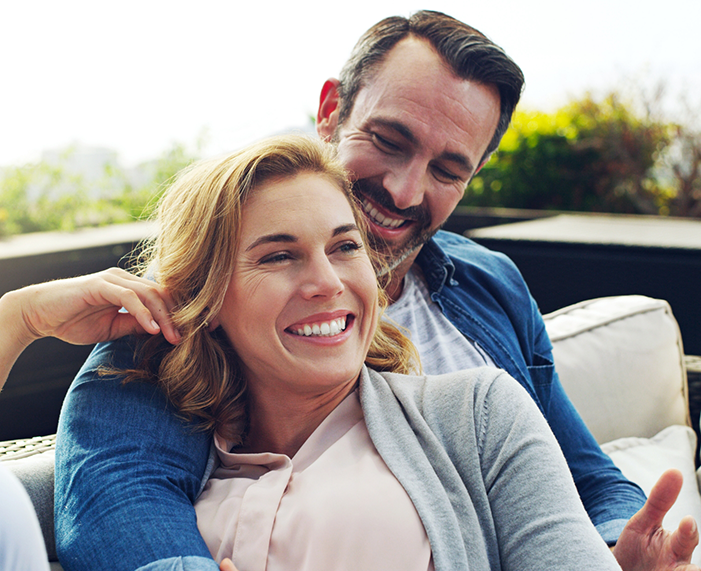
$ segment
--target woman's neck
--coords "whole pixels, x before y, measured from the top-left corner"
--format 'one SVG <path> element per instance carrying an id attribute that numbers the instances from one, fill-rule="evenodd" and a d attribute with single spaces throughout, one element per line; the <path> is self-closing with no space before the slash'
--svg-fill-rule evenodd
<path id="1" fill-rule="evenodd" d="M 253 453 L 267 452 L 284 454 L 292 458 L 321 423 L 354 389 L 358 381 L 316 395 L 282 394 L 279 390 L 274 394 L 268 394 L 264 391 L 250 390 L 249 415 L 250 421 L 248 435 L 244 443 L 236 452 Z"/>

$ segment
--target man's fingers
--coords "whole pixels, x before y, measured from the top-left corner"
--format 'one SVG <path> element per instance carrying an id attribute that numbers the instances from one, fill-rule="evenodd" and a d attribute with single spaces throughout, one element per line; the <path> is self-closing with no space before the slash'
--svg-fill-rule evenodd
<path id="1" fill-rule="evenodd" d="M 699 540 L 698 528 L 692 516 L 687 516 L 680 521 L 678 529 L 672 534 L 671 543 L 672 550 L 678 560 L 689 561 L 693 551 L 697 545 Z"/>
<path id="2" fill-rule="evenodd" d="M 636 522 L 649 529 L 661 526 L 664 517 L 676 500 L 682 487 L 683 479 L 682 473 L 677 470 L 674 469 L 665 471 L 650 492 L 648 499 L 644 506 L 635 516 L 642 521 Z"/>
<path id="3" fill-rule="evenodd" d="M 221 562 L 220 567 L 220 571 L 238 571 L 231 560 L 227 558 Z"/>

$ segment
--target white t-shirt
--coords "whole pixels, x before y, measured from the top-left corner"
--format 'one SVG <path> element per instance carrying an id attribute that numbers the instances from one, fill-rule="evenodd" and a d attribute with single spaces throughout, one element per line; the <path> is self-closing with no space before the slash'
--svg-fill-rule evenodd
<path id="1" fill-rule="evenodd" d="M 398 300 L 386 309 L 385 318 L 407 330 L 420 355 L 424 374 L 435 375 L 453 372 L 483 366 L 496 367 L 495 363 L 477 343 L 468 339 L 445 317 L 436 303 L 431 300 L 427 285 L 420 269 L 414 264 L 405 277 L 403 290 Z"/>

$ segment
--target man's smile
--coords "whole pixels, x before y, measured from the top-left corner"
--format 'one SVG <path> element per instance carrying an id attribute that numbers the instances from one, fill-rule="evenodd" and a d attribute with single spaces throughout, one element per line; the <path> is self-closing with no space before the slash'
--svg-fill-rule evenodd
<path id="1" fill-rule="evenodd" d="M 361 200 L 362 207 L 368 218 L 377 225 L 389 229 L 394 229 L 403 224 L 407 220 L 399 218 L 396 218 L 386 215 L 379 211 L 377 207 L 366 198 L 362 197 Z"/>

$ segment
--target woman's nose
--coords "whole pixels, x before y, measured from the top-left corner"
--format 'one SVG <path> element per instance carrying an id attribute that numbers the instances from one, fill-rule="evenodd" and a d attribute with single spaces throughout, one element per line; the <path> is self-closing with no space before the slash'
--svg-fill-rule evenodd
<path id="1" fill-rule="evenodd" d="M 310 261 L 306 268 L 302 288 L 302 293 L 305 298 L 311 298 L 319 296 L 330 297 L 337 295 L 343 291 L 344 287 L 343 283 L 338 274 L 336 269 L 325 254 Z"/>

